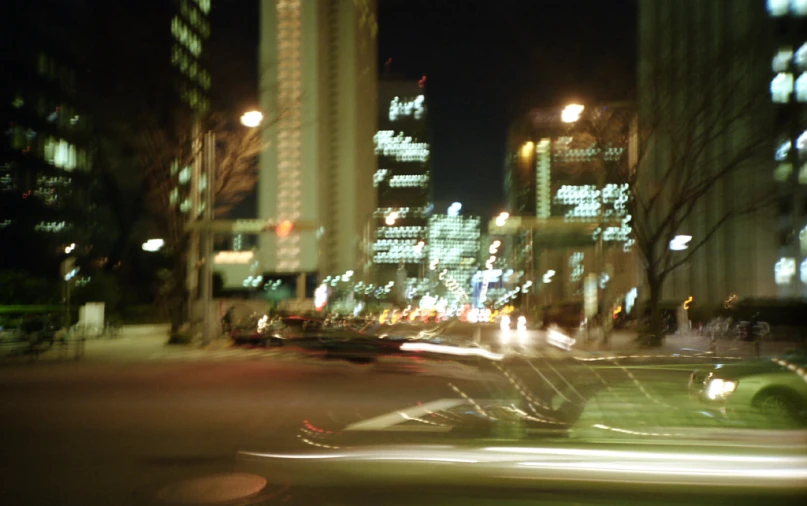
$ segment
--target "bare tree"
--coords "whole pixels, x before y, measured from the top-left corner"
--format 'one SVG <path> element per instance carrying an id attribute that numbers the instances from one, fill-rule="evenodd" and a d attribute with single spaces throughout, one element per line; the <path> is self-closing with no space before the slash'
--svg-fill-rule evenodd
<path id="1" fill-rule="evenodd" d="M 201 121 L 201 128 L 195 128 L 190 121 L 180 120 L 167 127 L 152 117 L 136 139 L 138 164 L 143 169 L 143 188 L 151 219 L 165 242 L 164 250 L 170 260 L 170 268 L 161 271 L 158 302 L 171 321 L 173 334 L 178 331 L 186 316 L 187 300 L 186 284 L 189 235 L 186 230 L 189 216 L 182 205 L 183 197 L 180 173 L 190 167 L 200 154 L 201 138 L 195 138 L 198 132 L 211 131 L 216 134 L 216 151 L 214 191 L 216 205 L 215 216 L 221 216 L 242 200 L 257 184 L 257 170 L 256 157 L 266 147 L 261 138 L 261 129 L 247 129 L 221 114 L 213 114 Z"/>
<path id="2" fill-rule="evenodd" d="M 769 131 L 766 127 L 766 106 L 768 97 L 758 71 L 762 68 L 754 45 L 758 40 L 749 30 L 719 44 L 701 42 L 684 47 L 674 44 L 654 46 L 652 54 L 640 54 L 646 63 L 640 65 L 639 92 L 635 102 L 615 104 L 587 111 L 577 128 L 576 147 L 597 146 L 602 155 L 609 147 L 628 146 L 623 157 L 600 156 L 596 164 L 587 164 L 588 170 L 603 170 L 607 180 L 627 184 L 630 190 L 628 209 L 631 218 L 632 238 L 642 257 L 644 276 L 648 291 L 649 328 L 650 344 L 660 344 L 663 335 L 661 305 L 664 286 L 672 273 L 687 263 L 732 220 L 762 211 L 776 201 L 776 191 L 770 176 L 766 180 L 759 169 L 768 165 L 771 146 Z M 684 251 L 672 251 L 668 245 L 679 233 L 696 228 L 698 232 Z M 715 198 L 727 191 L 733 192 L 732 198 Z M 707 213 L 709 201 L 721 203 Z"/>

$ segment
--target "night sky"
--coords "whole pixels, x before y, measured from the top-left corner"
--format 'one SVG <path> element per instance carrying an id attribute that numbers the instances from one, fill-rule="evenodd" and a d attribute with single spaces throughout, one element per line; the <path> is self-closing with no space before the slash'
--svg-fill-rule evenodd
<path id="1" fill-rule="evenodd" d="M 437 203 L 461 201 L 467 211 L 489 215 L 498 211 L 503 205 L 504 142 L 508 125 L 519 113 L 530 107 L 562 104 L 572 100 L 585 102 L 627 98 L 632 92 L 635 80 L 636 30 L 636 0 L 496 0 L 379 0 L 379 68 L 391 57 L 394 71 L 415 79 L 427 75 L 432 140 L 432 169 Z M 211 44 L 214 103 L 239 109 L 254 106 L 257 72 L 258 0 L 216 0 L 214 6 Z"/>

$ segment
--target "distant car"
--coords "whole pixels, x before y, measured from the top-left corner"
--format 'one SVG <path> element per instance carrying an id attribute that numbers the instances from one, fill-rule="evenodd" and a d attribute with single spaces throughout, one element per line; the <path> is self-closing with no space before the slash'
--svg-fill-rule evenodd
<path id="1" fill-rule="evenodd" d="M 807 410 L 807 353 L 802 352 L 786 355 L 778 358 L 745 360 L 729 364 L 722 364 L 694 371 L 690 376 L 689 387 L 692 395 L 708 405 L 719 409 L 726 414 L 738 414 L 749 410 L 778 421 L 804 423 Z"/>
<path id="2" fill-rule="evenodd" d="M 268 332 L 271 338 L 282 344 L 282 342 L 297 339 L 301 339 L 312 334 L 318 333 L 322 331 L 324 322 L 320 319 L 297 316 L 293 316 L 276 319 L 270 323 Z"/>

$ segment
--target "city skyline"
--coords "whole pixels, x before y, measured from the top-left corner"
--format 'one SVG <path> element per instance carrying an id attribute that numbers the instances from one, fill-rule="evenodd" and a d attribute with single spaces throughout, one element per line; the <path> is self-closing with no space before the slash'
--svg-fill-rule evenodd
<path id="1" fill-rule="evenodd" d="M 428 78 L 431 108 L 433 188 L 435 201 L 450 203 L 460 200 L 468 211 L 484 216 L 496 215 L 505 204 L 503 183 L 506 136 L 510 123 L 526 107 L 552 106 L 571 101 L 598 101 L 624 98 L 634 90 L 637 0 L 621 0 L 607 3 L 573 2 L 523 2 L 507 0 L 493 12 L 487 12 L 481 0 L 467 0 L 465 9 L 452 9 L 452 2 L 412 0 L 380 0 L 378 4 L 378 71 L 381 76 L 388 61 L 395 74 L 410 79 Z M 244 97 L 251 89 L 233 76 L 252 77 L 254 70 L 250 67 L 257 58 L 257 0 L 253 1 L 216 1 L 211 16 L 221 21 L 212 36 L 228 43 L 229 51 L 214 48 L 219 74 L 228 81 L 227 87 L 237 90 L 236 97 L 226 95 L 221 88 L 212 90 L 213 100 L 243 108 L 251 105 Z M 565 51 L 550 54 L 540 49 L 552 45 L 562 46 Z M 552 22 L 552 18 L 569 20 L 565 29 Z M 246 218 L 253 204 L 245 203 L 241 208 Z M 507 52 L 493 50 L 490 41 L 495 41 L 495 48 L 508 47 Z M 487 185 L 476 184 L 483 179 Z"/>

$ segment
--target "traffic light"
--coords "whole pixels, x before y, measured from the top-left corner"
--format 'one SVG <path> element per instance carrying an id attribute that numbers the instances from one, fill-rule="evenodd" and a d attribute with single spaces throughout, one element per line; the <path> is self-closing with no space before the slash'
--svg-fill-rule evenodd
<path id="1" fill-rule="evenodd" d="M 276 235 L 279 237 L 287 237 L 291 233 L 294 226 L 293 222 L 289 220 L 284 220 L 277 225 L 276 230 Z"/>

